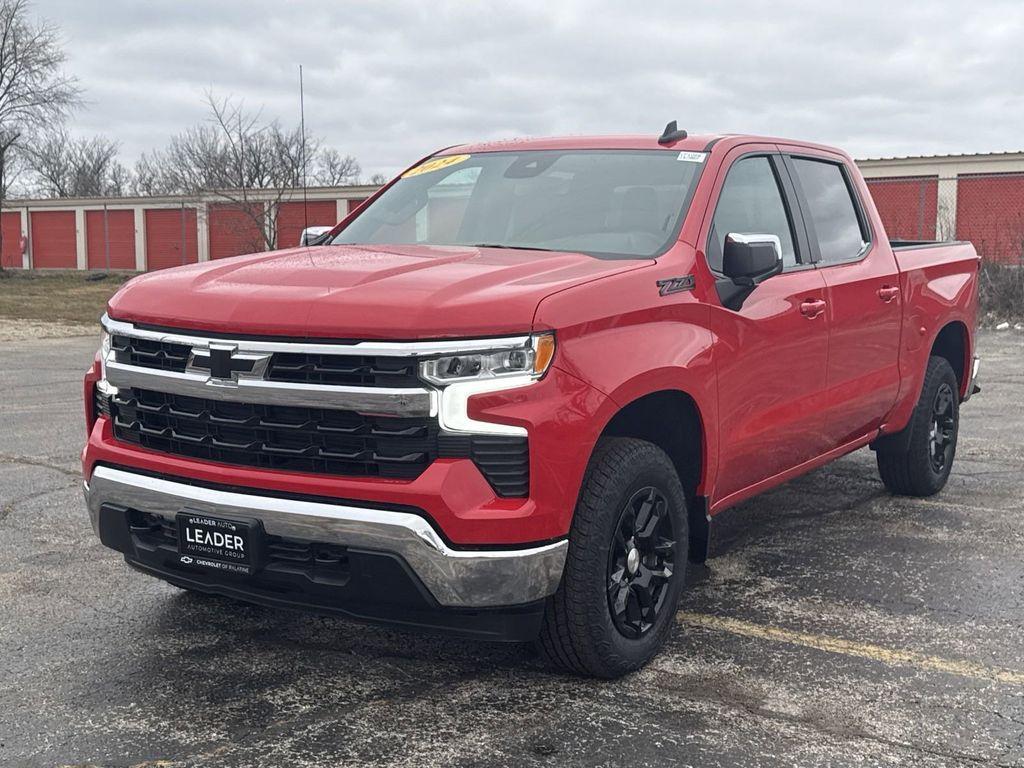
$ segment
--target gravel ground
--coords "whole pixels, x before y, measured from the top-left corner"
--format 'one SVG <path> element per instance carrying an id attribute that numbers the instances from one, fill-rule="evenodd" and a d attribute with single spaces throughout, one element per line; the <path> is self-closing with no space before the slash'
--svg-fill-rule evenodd
<path id="1" fill-rule="evenodd" d="M 943 766 L 1024 765 L 1024 443 L 1024 345 L 1019 334 L 983 334 L 984 392 L 964 408 L 959 456 L 947 490 L 929 500 L 893 498 L 882 489 L 869 451 L 858 452 L 726 513 L 716 521 L 713 559 L 693 570 L 674 638 L 646 670 L 612 683 L 552 674 L 527 649 L 410 635 L 360 624 L 191 596 L 130 570 L 93 537 L 81 499 L 77 454 L 83 441 L 80 378 L 96 346 L 93 338 L 11 342 L 0 345 L 0 631 L 0 765 L 221 766 L 586 766 Z"/>
<path id="2" fill-rule="evenodd" d="M 99 338 L 99 322 L 91 324 L 49 322 L 20 319 L 13 319 L 0 317 L 0 342 L 8 342 L 86 336 Z"/>

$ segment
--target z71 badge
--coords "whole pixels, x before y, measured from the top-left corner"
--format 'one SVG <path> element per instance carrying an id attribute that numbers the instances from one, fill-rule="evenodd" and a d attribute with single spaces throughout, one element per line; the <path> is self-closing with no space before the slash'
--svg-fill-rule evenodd
<path id="1" fill-rule="evenodd" d="M 695 286 L 695 277 L 692 275 L 677 277 L 658 280 L 656 283 L 659 288 L 659 295 L 663 296 L 674 293 L 693 290 Z"/>

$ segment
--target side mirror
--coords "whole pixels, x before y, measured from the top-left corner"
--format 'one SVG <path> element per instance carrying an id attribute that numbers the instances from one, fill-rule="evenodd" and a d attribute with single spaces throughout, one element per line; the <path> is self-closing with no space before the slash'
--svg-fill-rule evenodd
<path id="1" fill-rule="evenodd" d="M 751 234 L 729 233 L 726 238 L 723 250 L 723 273 L 737 285 L 752 289 L 765 280 L 782 272 L 783 266 L 781 244 L 779 236 L 767 234 Z"/>
<path id="2" fill-rule="evenodd" d="M 300 238 L 299 246 L 305 246 L 318 244 L 318 240 L 333 229 L 333 227 L 325 226 L 312 226 L 303 229 Z"/>

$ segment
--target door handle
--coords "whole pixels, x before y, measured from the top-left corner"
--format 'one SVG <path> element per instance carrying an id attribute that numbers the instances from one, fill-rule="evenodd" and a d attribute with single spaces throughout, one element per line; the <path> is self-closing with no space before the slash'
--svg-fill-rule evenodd
<path id="1" fill-rule="evenodd" d="M 897 298 L 900 292 L 900 288 L 898 286 L 884 285 L 878 289 L 877 294 L 882 301 L 886 303 L 890 303 Z"/>
<path id="2" fill-rule="evenodd" d="M 800 312 L 809 319 L 813 319 L 824 313 L 826 306 L 826 302 L 821 299 L 805 299 L 800 305 Z"/>

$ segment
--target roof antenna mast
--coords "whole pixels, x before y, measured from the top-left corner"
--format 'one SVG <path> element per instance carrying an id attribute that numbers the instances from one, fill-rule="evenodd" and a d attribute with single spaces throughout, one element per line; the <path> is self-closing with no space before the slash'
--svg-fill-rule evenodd
<path id="1" fill-rule="evenodd" d="M 305 132 L 304 103 L 303 66 L 299 64 L 300 108 L 301 175 L 303 199 L 303 232 L 309 227 L 308 216 L 307 183 L 306 130 Z"/>
<path id="2" fill-rule="evenodd" d="M 687 130 L 678 129 L 677 125 L 677 121 L 673 120 L 667 124 L 662 135 L 658 138 L 658 143 L 664 145 L 673 143 L 687 138 Z"/>

